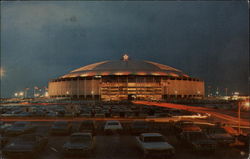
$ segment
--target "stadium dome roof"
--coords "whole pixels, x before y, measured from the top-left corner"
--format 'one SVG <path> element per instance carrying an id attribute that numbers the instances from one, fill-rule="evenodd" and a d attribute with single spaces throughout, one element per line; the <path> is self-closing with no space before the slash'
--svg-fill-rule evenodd
<path id="1" fill-rule="evenodd" d="M 132 60 L 130 60 L 128 56 L 125 54 L 121 60 L 104 61 L 84 66 L 74 70 L 67 74 L 61 77 L 62 78 L 80 77 L 97 76 L 119 75 L 146 75 L 161 76 L 186 77 L 190 77 L 182 72 L 182 71 L 169 66 L 150 61 Z"/>

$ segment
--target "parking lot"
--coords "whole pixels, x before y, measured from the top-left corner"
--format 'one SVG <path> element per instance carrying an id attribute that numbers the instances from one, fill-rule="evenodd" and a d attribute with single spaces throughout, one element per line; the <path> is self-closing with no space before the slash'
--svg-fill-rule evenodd
<path id="1" fill-rule="evenodd" d="M 48 142 L 43 150 L 34 157 L 38 159 L 50 159 L 73 158 L 106 159 L 136 159 L 145 158 L 142 151 L 139 147 L 136 138 L 137 134 L 132 133 L 132 129 L 131 126 L 134 121 L 139 120 L 145 122 L 149 126 L 145 132 L 150 133 L 160 133 L 165 136 L 168 143 L 173 146 L 175 150 L 175 155 L 171 158 L 180 159 L 247 159 L 249 151 L 245 148 L 233 146 L 217 146 L 215 152 L 201 152 L 195 151 L 188 145 L 178 138 L 178 134 L 173 127 L 177 121 L 182 119 L 183 115 L 197 125 L 205 132 L 206 129 L 210 127 L 214 127 L 215 122 L 209 126 L 209 123 L 215 120 L 204 114 L 192 113 L 188 111 L 141 105 L 115 105 L 111 104 L 107 105 L 77 105 L 67 104 L 69 105 L 34 106 L 14 106 L 0 107 L 2 120 L 4 118 L 4 124 L 11 125 L 16 121 L 23 121 L 21 120 L 31 121 L 31 124 L 36 128 L 33 134 L 41 134 L 48 138 Z M 49 134 L 54 121 L 68 121 L 72 127 L 71 134 L 79 131 L 80 124 L 85 120 L 90 120 L 95 121 L 96 125 L 95 146 L 94 151 L 89 155 L 82 157 L 65 157 L 63 154 L 63 145 L 70 139 L 70 133 L 65 135 Z M 122 126 L 122 130 L 118 133 L 110 134 L 105 133 L 104 128 L 107 120 L 119 120 Z M 14 137 L 7 137 L 9 142 L 19 137 L 18 136 Z M 6 136 L 3 130 L 2 132 L 2 136 Z M 246 133 L 249 133 L 249 129 L 247 129 Z"/>
<path id="2" fill-rule="evenodd" d="M 95 159 L 136 159 L 143 158 L 142 152 L 138 148 L 134 136 L 121 135 L 116 135 L 112 136 L 97 136 L 96 139 L 96 144 L 97 142 L 95 154 L 90 156 L 86 156 L 86 158 Z M 234 159 L 238 159 L 242 158 L 239 153 L 239 150 L 231 148 L 222 148 L 213 154 L 197 154 L 193 152 L 187 148 L 182 146 L 183 145 L 178 145 L 178 141 L 176 141 L 176 138 L 172 136 L 168 136 L 169 141 L 176 146 L 176 156 L 173 158 L 180 159 L 227 159 L 231 158 Z M 50 137 L 50 141 L 47 147 L 44 151 L 39 158 L 43 159 L 47 159 L 62 158 L 61 152 L 62 150 L 61 146 L 65 141 L 67 137 Z M 71 158 L 77 158 L 76 156 Z"/>
<path id="3" fill-rule="evenodd" d="M 55 105 L 43 106 L 37 105 L 25 106 L 0 106 L 1 117 L 29 117 L 27 118 L 36 117 L 34 118 L 41 117 L 51 118 L 58 117 L 83 117 L 88 118 L 92 117 L 99 118 L 115 117 L 136 118 L 145 118 L 149 116 L 158 117 L 166 117 L 182 115 L 195 115 L 196 113 L 189 112 L 187 111 L 171 110 L 167 108 L 156 107 L 152 106 L 136 105 L 131 104 L 129 105 L 111 105 L 113 104 L 105 105 L 99 104 L 95 105 L 91 104 L 87 105 L 73 104 L 66 105 Z"/>
<path id="4" fill-rule="evenodd" d="M 90 155 L 82 157 L 66 157 L 69 158 L 78 158 L 101 159 L 138 159 L 143 158 L 143 154 L 138 147 L 136 142 L 135 135 L 132 135 L 129 130 L 129 126 L 131 123 L 131 121 L 125 121 L 121 122 L 124 128 L 122 132 L 118 134 L 118 133 L 107 135 L 104 133 L 103 128 L 105 121 L 98 121 L 97 124 L 96 145 L 93 153 Z M 174 146 L 176 152 L 173 158 L 180 159 L 228 159 L 242 159 L 247 158 L 247 155 L 241 154 L 241 150 L 237 148 L 228 146 L 219 146 L 214 153 L 205 153 L 195 152 L 186 145 L 185 145 L 176 138 L 176 136 L 169 126 L 169 123 L 157 123 L 149 122 L 149 132 L 157 132 L 161 133 L 166 136 L 167 142 Z M 37 127 L 35 134 L 36 133 L 42 134 L 49 137 L 48 143 L 46 146 L 35 158 L 44 159 L 57 159 L 64 158 L 62 151 L 62 145 L 69 139 L 69 135 L 53 135 L 49 134 L 49 130 L 53 122 L 33 122 L 31 123 Z M 72 122 L 73 127 L 72 132 L 77 132 L 79 126 L 79 122 Z"/>

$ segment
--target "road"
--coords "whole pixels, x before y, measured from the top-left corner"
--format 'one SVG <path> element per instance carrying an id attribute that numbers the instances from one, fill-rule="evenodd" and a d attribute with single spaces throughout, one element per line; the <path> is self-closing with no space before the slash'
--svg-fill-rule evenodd
<path id="1" fill-rule="evenodd" d="M 133 101 L 134 104 L 140 104 L 144 105 L 155 106 L 171 108 L 183 110 L 185 110 L 193 112 L 202 113 L 207 113 L 214 117 L 235 125 L 238 124 L 238 118 L 233 115 L 234 113 L 233 111 L 230 116 L 227 110 L 227 113 L 225 113 L 222 111 L 217 109 L 202 107 L 195 106 L 179 105 L 181 104 L 165 103 L 152 102 L 144 101 Z M 245 126 L 249 127 L 250 125 L 250 120 L 248 119 L 241 119 L 240 122 L 241 126 Z"/>

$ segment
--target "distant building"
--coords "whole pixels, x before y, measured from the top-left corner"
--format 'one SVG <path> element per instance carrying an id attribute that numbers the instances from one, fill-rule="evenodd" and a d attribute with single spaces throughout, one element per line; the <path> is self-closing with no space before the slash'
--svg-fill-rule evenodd
<path id="1" fill-rule="evenodd" d="M 172 67 L 154 62 L 137 60 L 130 60 L 126 53 L 121 60 L 104 61 L 92 64 L 76 69 L 65 75 L 56 79 L 51 80 L 48 87 L 49 97 L 68 97 L 82 99 L 120 100 L 130 100 L 134 99 L 153 100 L 159 100 L 169 98 L 200 98 L 204 97 L 204 81 L 188 76 L 181 71 Z"/>

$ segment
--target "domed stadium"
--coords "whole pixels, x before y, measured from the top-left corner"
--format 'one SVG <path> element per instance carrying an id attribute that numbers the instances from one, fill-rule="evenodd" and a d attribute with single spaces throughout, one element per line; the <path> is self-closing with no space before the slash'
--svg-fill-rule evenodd
<path id="1" fill-rule="evenodd" d="M 78 99 L 91 99 L 108 101 L 111 100 L 156 100 L 178 98 L 200 98 L 204 97 L 204 81 L 197 78 L 193 78 L 184 73 L 180 70 L 169 66 L 150 61 L 136 60 L 132 60 L 125 54 L 121 60 L 103 61 L 78 68 L 56 79 L 50 80 L 48 89 L 50 97 L 68 97 Z"/>

